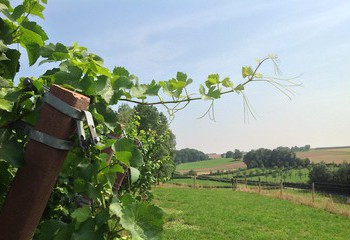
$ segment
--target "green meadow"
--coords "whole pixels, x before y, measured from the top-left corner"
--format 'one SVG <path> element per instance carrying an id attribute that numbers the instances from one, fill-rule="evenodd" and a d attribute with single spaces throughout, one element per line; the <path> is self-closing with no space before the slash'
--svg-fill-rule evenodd
<path id="1" fill-rule="evenodd" d="M 201 189 L 179 188 L 167 188 L 163 187 L 154 189 L 155 201 L 164 209 L 166 216 L 165 228 L 161 239 L 168 240 L 174 239 L 188 240 L 205 239 L 209 240 L 246 239 L 326 239 L 349 239 L 350 233 L 350 218 L 329 213 L 323 210 L 290 202 L 289 201 L 271 198 L 253 193 L 231 191 L 227 189 Z"/>

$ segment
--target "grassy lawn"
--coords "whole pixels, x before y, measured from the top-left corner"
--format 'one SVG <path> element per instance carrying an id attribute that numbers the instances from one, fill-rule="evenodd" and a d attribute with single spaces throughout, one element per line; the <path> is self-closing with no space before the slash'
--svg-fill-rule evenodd
<path id="1" fill-rule="evenodd" d="M 166 240 L 175 239 L 179 239 L 183 240 L 190 239 L 211 239 L 215 240 L 238 239 L 344 239 L 349 239 L 350 233 L 350 218 L 343 217 L 326 212 L 322 210 L 296 204 L 288 201 L 270 198 L 252 193 L 236 192 L 224 189 L 195 189 L 173 188 L 158 188 L 154 190 L 155 200 L 166 212 L 166 223 L 162 238 Z"/>
<path id="2" fill-rule="evenodd" d="M 176 170 L 188 170 L 195 169 L 208 168 L 217 167 L 230 164 L 236 163 L 242 161 L 234 161 L 233 159 L 227 158 L 219 158 L 221 159 L 216 159 L 200 161 L 196 162 L 185 163 L 177 165 Z"/>

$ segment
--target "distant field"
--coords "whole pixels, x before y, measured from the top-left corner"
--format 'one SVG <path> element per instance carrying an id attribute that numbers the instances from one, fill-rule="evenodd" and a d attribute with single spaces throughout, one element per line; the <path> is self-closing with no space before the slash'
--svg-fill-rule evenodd
<path id="1" fill-rule="evenodd" d="M 309 180 L 309 171 L 307 168 L 301 169 L 292 169 L 285 172 L 284 173 L 284 178 L 280 175 L 276 169 L 272 169 L 266 170 L 271 173 L 265 174 L 259 169 L 257 168 L 253 168 L 251 169 L 244 169 L 240 171 L 238 171 L 234 173 L 225 173 L 218 175 L 214 175 L 211 177 L 216 178 L 239 178 L 243 179 L 246 175 L 248 180 L 258 181 L 260 177 L 261 181 L 271 182 L 280 182 L 282 179 L 284 182 L 307 183 Z M 251 173 L 259 176 L 249 176 Z M 256 173 L 259 172 L 259 174 Z M 274 174 L 272 173 L 275 172 Z"/>
<path id="2" fill-rule="evenodd" d="M 197 179 L 196 181 L 196 185 L 199 186 L 230 186 L 233 184 L 229 183 L 221 182 L 206 180 L 201 180 Z M 169 183 L 175 183 L 185 185 L 194 185 L 194 180 L 192 179 L 173 179 L 168 182 Z"/>
<path id="3" fill-rule="evenodd" d="M 246 165 L 241 161 L 234 161 L 233 159 L 225 158 L 221 158 L 219 159 L 215 159 L 196 162 L 186 163 L 177 165 L 176 170 L 182 173 L 186 172 L 192 169 L 196 171 L 197 173 L 202 174 L 209 174 L 211 171 L 214 172 L 218 170 L 231 170 L 241 168 L 246 168 Z M 350 147 L 348 148 L 332 148 L 316 149 L 305 152 L 297 152 L 297 157 L 302 158 L 308 158 L 314 163 L 324 162 L 327 163 L 337 163 L 350 162 Z"/>
<path id="4" fill-rule="evenodd" d="M 227 158 L 221 158 L 219 159 L 205 160 L 203 161 L 187 163 L 177 165 L 176 170 L 182 172 L 188 171 L 192 169 L 197 171 L 198 172 L 208 172 L 217 170 L 228 169 L 233 169 L 244 168 L 247 166 L 241 161 L 234 161 L 233 159 Z"/>
<path id="5" fill-rule="evenodd" d="M 325 239 L 349 239 L 350 233 L 350 218 L 348 218 L 326 212 L 326 211 L 296 204 L 288 201 L 271 198 L 252 193 L 238 192 L 225 189 L 201 189 L 179 188 L 155 188 L 154 193 L 156 203 L 162 207 L 166 214 L 166 221 L 163 234 L 162 239 L 173 240 L 187 240 L 200 239 L 213 240 L 242 239 L 246 240 L 253 239 Z"/>
<path id="6" fill-rule="evenodd" d="M 317 163 L 322 162 L 322 161 L 326 163 L 337 163 L 350 162 L 350 147 L 348 148 L 335 148 L 312 150 L 305 152 L 297 152 L 297 157 L 302 158 L 309 158 L 312 162 Z"/>

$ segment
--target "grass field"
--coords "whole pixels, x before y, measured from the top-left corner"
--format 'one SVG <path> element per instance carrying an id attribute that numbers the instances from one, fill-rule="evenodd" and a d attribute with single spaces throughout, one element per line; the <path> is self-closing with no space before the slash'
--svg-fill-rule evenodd
<path id="1" fill-rule="evenodd" d="M 181 172 L 188 171 L 192 169 L 197 171 L 198 172 L 206 172 L 218 170 L 223 169 L 231 169 L 246 168 L 245 164 L 241 161 L 234 161 L 233 159 L 227 158 L 221 158 L 219 159 L 205 160 L 203 161 L 186 163 L 177 165 L 176 170 Z"/>
<path id="2" fill-rule="evenodd" d="M 330 163 L 337 163 L 350 162 L 350 148 L 331 148 L 329 149 L 324 149 L 312 150 L 305 152 L 297 152 L 297 157 L 302 158 L 309 158 L 312 162 L 317 163 L 321 162 Z"/>
<path id="3" fill-rule="evenodd" d="M 252 193 L 238 192 L 222 189 L 209 189 L 167 188 L 158 188 L 154 190 L 156 204 L 157 202 L 164 210 L 166 214 L 166 222 L 164 231 L 162 237 L 163 240 L 179 239 L 183 240 L 208 239 L 218 240 L 235 239 L 344 239 L 349 239 L 350 233 L 350 218 L 331 214 L 325 211 L 293 203 L 288 201 L 270 198 Z"/>

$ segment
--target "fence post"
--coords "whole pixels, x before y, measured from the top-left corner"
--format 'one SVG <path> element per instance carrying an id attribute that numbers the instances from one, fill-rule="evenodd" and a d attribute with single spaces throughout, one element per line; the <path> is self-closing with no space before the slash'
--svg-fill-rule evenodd
<path id="1" fill-rule="evenodd" d="M 196 176 L 194 176 L 194 188 L 196 188 Z"/>
<path id="2" fill-rule="evenodd" d="M 56 149 L 31 139 L 25 150 L 24 158 L 26 165 L 18 170 L 4 203 L 0 213 L 0 238 L 9 240 L 14 239 L 21 239 L 26 240 L 32 238 L 45 208 L 53 187 L 60 172 L 68 151 Z M 40 112 L 39 118 L 35 126 L 35 129 L 57 138 L 67 140 L 76 129 L 75 120 L 59 111 L 47 104 L 44 104 Z M 56 85 L 51 85 L 50 93 L 70 105 L 80 110 L 87 110 L 89 103 L 89 98 L 80 94 L 65 89 Z"/>
<path id="3" fill-rule="evenodd" d="M 315 200 L 315 185 L 316 184 L 312 183 L 312 201 L 314 204 Z"/>
<path id="4" fill-rule="evenodd" d="M 280 197 L 284 196 L 283 195 L 283 181 L 281 178 L 280 183 Z"/>
<path id="5" fill-rule="evenodd" d="M 258 188 L 258 192 L 261 193 L 261 180 L 259 176 Z"/>
<path id="6" fill-rule="evenodd" d="M 248 188 L 247 183 L 247 177 L 245 177 L 245 188 L 247 189 Z"/>

